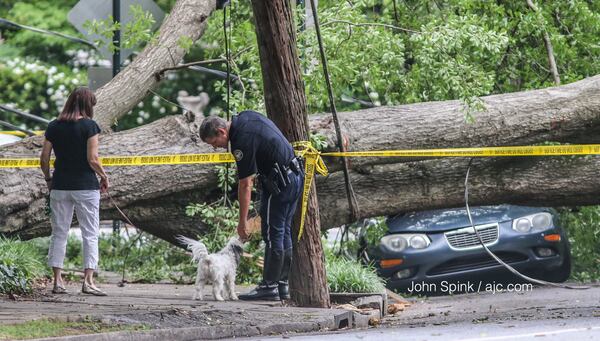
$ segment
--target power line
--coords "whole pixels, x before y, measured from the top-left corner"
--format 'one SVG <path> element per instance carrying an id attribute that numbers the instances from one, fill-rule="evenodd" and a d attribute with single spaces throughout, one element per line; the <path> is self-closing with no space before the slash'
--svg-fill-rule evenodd
<path id="1" fill-rule="evenodd" d="M 9 107 L 5 105 L 0 104 L 0 110 L 7 112 L 13 113 L 31 120 L 35 121 L 39 123 L 46 124 L 46 125 L 50 123 L 50 121 L 41 117 L 25 112 L 15 109 Z"/>
<path id="2" fill-rule="evenodd" d="M 10 28 L 23 29 L 28 30 L 39 33 L 56 36 L 75 42 L 81 43 L 89 46 L 95 49 L 98 47 L 92 42 L 79 38 L 64 34 L 59 32 L 41 29 L 25 25 L 19 24 L 4 18 L 0 18 L 0 26 L 4 26 Z"/>
<path id="3" fill-rule="evenodd" d="M 0 120 L 0 126 L 3 126 L 10 129 L 20 131 L 30 136 L 34 136 L 36 135 L 35 132 L 25 129 L 19 127 L 7 122 L 3 121 Z"/>

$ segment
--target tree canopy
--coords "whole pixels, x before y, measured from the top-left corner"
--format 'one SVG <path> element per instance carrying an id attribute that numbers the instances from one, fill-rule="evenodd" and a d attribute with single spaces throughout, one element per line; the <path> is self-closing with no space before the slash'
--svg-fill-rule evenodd
<path id="1" fill-rule="evenodd" d="M 423 1 L 371 0 L 338 1 L 322 0 L 318 5 L 335 97 L 340 110 L 441 100 L 458 99 L 464 101 L 467 118 L 481 106 L 478 96 L 547 87 L 553 84 L 542 33 L 548 32 L 561 79 L 568 83 L 599 73 L 600 3 L 592 1 L 580 0 L 554 2 L 537 1 L 538 12 L 531 10 L 525 1 L 498 2 L 470 0 Z M 61 38 L 3 26 L 1 30 L 0 59 L 0 102 L 48 118 L 56 116 L 72 86 L 87 84 L 87 66 L 108 64 L 92 48 Z M 248 2 L 233 1 L 227 22 L 233 58 L 232 73 L 240 77 L 241 82 L 234 82 L 231 105 L 234 111 L 252 108 L 264 112 L 263 90 L 252 13 Z M 184 90 L 193 96 L 205 90 L 212 100 L 204 114 L 223 112 L 226 94 L 224 76 L 187 70 L 170 73 L 157 90 L 134 108 L 119 123 L 121 130 L 134 127 L 180 111 L 175 105 L 178 91 Z M 4 1 L 0 2 L 0 17 L 19 23 L 81 37 L 65 18 L 76 0 L 46 1 Z M 310 113 L 327 111 L 327 94 L 321 71 L 314 29 L 305 25 L 304 5 L 297 5 L 298 44 Z M 207 31 L 201 40 L 192 46 L 185 58 L 186 62 L 225 57 L 223 19 L 220 13 L 210 17 Z M 6 117 L 8 121 L 31 128 L 43 128 L 13 117 Z M 160 0 L 158 4 L 168 12 L 176 1 Z M 226 64 L 214 63 L 207 67 L 223 72 Z"/>

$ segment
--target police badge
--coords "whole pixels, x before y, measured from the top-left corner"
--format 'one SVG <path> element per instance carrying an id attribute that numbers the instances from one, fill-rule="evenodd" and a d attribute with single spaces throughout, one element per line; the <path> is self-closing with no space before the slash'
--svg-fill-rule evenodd
<path id="1" fill-rule="evenodd" d="M 241 150 L 237 150 L 237 149 L 233 151 L 233 155 L 234 155 L 236 161 L 238 162 L 242 160 L 243 158 L 243 152 Z"/>

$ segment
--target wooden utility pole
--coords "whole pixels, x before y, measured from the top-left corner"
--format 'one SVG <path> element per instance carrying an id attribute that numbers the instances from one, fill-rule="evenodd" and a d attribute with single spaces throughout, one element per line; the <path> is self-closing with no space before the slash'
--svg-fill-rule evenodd
<path id="1" fill-rule="evenodd" d="M 264 85 L 265 103 L 268 116 L 272 119 L 290 141 L 307 141 L 309 129 L 304 85 L 302 80 L 296 41 L 296 29 L 293 19 L 293 0 L 252 0 L 252 3 Z M 305 221 L 304 234 L 298 242 L 299 220 L 299 208 L 294 221 L 292 231 L 294 242 L 294 250 L 290 281 L 290 290 L 293 301 L 300 306 L 329 307 L 330 302 L 324 266 L 324 257 L 321 242 L 319 213 L 315 183 L 313 182 Z"/>

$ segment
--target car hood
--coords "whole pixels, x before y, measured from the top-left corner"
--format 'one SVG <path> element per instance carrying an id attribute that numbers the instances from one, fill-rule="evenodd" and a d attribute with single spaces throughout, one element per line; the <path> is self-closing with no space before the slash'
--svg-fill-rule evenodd
<path id="1" fill-rule="evenodd" d="M 9 135 L 7 135 L 0 133 L 0 145 L 3 145 L 13 143 L 21 140 L 21 138 L 17 136 Z"/>
<path id="2" fill-rule="evenodd" d="M 409 232 L 441 232 L 470 226 L 466 210 L 463 206 L 462 208 L 446 209 L 404 213 L 388 218 L 387 223 L 390 233 Z M 510 221 L 516 218 L 540 212 L 549 212 L 552 210 L 548 208 L 533 207 L 510 205 L 500 205 L 496 206 L 484 206 L 470 207 L 471 215 L 475 226 L 490 223 Z"/>

